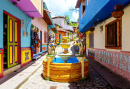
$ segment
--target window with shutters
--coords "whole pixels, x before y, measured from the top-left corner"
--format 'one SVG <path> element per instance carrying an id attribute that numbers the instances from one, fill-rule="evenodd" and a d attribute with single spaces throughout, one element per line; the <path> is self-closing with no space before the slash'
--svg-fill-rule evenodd
<path id="1" fill-rule="evenodd" d="M 85 4 L 85 0 L 82 0 L 81 7 L 81 19 L 82 19 L 85 13 L 86 5 Z"/>
<path id="2" fill-rule="evenodd" d="M 90 1 L 91 0 L 87 0 L 87 7 L 88 5 Z"/>
<path id="3" fill-rule="evenodd" d="M 105 35 L 106 39 L 105 44 L 106 42 L 105 47 L 108 48 L 117 49 L 121 49 L 121 19 L 116 19 L 118 20 L 115 20 L 111 22 L 105 26 L 106 28 L 106 34 Z"/>
<path id="4" fill-rule="evenodd" d="M 89 34 L 89 46 L 90 48 L 94 48 L 94 33 L 92 32 L 90 33 Z"/>

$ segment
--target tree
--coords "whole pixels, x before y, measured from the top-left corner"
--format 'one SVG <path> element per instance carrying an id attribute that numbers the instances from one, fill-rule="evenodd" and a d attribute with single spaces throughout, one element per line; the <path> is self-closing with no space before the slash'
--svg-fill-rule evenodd
<path id="1" fill-rule="evenodd" d="M 65 15 L 65 19 L 69 22 L 70 22 L 70 18 L 69 15 Z"/>
<path id="2" fill-rule="evenodd" d="M 77 26 L 77 24 L 75 23 L 69 22 L 71 26 Z"/>

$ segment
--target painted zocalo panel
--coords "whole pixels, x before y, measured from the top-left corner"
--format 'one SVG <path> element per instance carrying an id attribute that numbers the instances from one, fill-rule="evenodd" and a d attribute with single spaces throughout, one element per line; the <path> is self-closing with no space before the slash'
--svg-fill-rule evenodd
<path id="1" fill-rule="evenodd" d="M 21 63 L 22 65 L 28 63 L 30 60 L 31 62 L 31 49 L 29 48 L 22 48 L 21 51 Z"/>
<path id="2" fill-rule="evenodd" d="M 3 52 L 4 50 L 0 48 L 0 78 L 3 77 Z"/>

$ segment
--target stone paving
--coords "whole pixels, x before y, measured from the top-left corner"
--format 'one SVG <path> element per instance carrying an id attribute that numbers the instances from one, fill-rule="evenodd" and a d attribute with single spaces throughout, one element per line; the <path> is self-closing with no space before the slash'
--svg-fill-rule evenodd
<path id="1" fill-rule="evenodd" d="M 58 82 L 50 81 L 45 80 L 42 76 L 43 66 L 42 66 L 26 81 L 21 87 L 20 85 L 19 89 L 112 89 L 110 85 L 94 70 L 90 65 L 89 70 L 89 76 L 86 80 L 77 82 L 69 83 L 62 83 Z M 57 47 L 57 52 L 61 52 L 62 50 L 62 48 L 61 47 Z M 72 52 L 71 50 L 73 50 L 73 49 L 72 45 L 73 46 L 72 44 L 69 50 Z"/>
<path id="2" fill-rule="evenodd" d="M 34 73 L 22 86 L 18 89 L 52 89 L 50 88 L 55 89 L 112 89 L 111 86 L 98 74 L 90 65 L 89 70 L 89 78 L 85 79 L 87 80 L 77 82 L 69 83 L 62 83 L 58 82 L 50 81 L 45 80 L 42 76 L 42 73 L 43 67 L 41 67 L 35 72 L 37 73 Z"/>

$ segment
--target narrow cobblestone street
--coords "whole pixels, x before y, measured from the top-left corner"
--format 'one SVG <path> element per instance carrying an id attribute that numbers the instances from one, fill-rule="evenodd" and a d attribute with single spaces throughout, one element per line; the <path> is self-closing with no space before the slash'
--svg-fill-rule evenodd
<path id="1" fill-rule="evenodd" d="M 69 83 L 62 83 L 58 82 L 50 81 L 45 80 L 42 76 L 43 66 L 41 66 L 26 82 L 18 89 L 112 89 L 110 85 L 94 70 L 90 65 L 89 70 L 89 76 L 86 80 L 77 82 Z M 73 43 L 72 41 L 71 46 L 69 49 L 70 50 L 68 51 L 73 53 L 74 51 L 73 47 Z M 56 49 L 56 52 L 61 52 L 62 50 L 62 49 L 59 45 Z"/>

